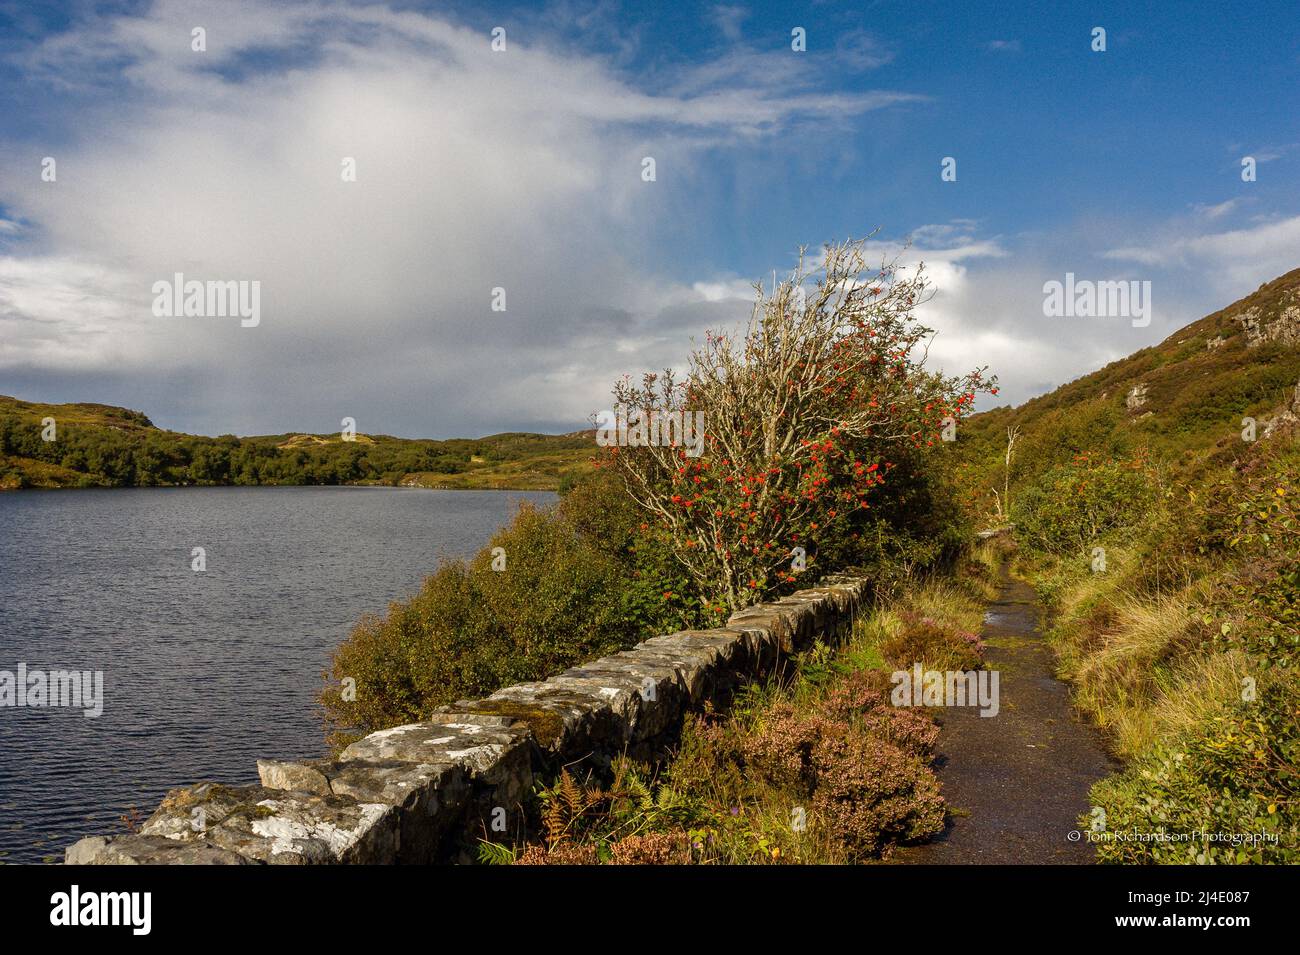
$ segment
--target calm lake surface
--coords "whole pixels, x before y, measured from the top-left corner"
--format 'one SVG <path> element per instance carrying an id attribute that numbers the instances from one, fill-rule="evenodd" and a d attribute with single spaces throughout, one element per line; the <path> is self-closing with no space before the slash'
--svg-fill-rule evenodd
<path id="1" fill-rule="evenodd" d="M 0 670 L 103 670 L 104 713 L 87 719 L 80 709 L 0 707 L 0 863 L 62 861 L 63 848 L 83 835 L 122 830 L 120 816 L 134 806 L 146 817 L 168 788 L 200 781 L 256 783 L 256 757 L 300 758 L 324 755 L 322 723 L 315 701 L 329 656 L 361 616 L 415 592 L 440 557 L 470 557 L 511 517 L 522 499 L 545 504 L 555 497 L 547 492 L 310 487 L 23 491 L 0 494 Z M 206 572 L 191 571 L 192 548 L 206 549 Z"/>

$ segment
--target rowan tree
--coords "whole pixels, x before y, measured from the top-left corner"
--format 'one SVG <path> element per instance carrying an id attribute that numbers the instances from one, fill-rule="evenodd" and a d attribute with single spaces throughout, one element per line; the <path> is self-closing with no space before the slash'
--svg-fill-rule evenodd
<path id="1" fill-rule="evenodd" d="M 977 392 L 994 389 L 983 368 L 952 378 L 925 368 L 930 330 L 914 314 L 931 290 L 922 268 L 903 269 L 897 257 L 869 270 L 866 239 L 825 246 L 822 257 L 811 262 L 802 248 L 794 272 L 768 290 L 758 282 L 752 316 L 736 335 L 710 332 L 690 356 L 685 373 L 645 374 L 639 384 L 626 377 L 614 385 L 614 398 L 619 412 L 661 416 L 697 411 L 704 413 L 704 452 L 692 458 L 681 445 L 610 448 L 607 461 L 622 476 L 626 490 L 647 514 L 646 530 L 668 541 L 709 608 L 719 613 L 752 603 L 777 584 L 794 579 L 801 556 L 809 565 L 827 542 L 842 543 L 889 478 L 897 460 L 938 443 L 946 420 L 957 421 L 970 411 Z"/>

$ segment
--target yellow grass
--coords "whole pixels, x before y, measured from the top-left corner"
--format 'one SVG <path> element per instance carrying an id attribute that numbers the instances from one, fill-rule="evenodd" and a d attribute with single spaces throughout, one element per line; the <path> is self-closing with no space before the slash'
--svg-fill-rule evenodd
<path id="1" fill-rule="evenodd" d="M 1061 611 L 1054 634 L 1062 659 L 1062 670 L 1075 684 L 1077 706 L 1109 734 L 1117 755 L 1131 757 L 1157 743 L 1191 732 L 1240 695 L 1246 662 L 1243 654 L 1218 651 L 1204 645 L 1198 617 L 1208 584 L 1191 585 L 1169 595 L 1137 597 L 1117 592 L 1117 576 L 1101 574 L 1085 576 L 1063 591 L 1058 601 Z M 1096 620 L 1105 619 L 1106 625 L 1099 628 Z"/>
<path id="2" fill-rule="evenodd" d="M 1193 655 L 1160 675 L 1156 693 L 1147 705 L 1126 709 L 1116 714 L 1112 725 L 1116 751 L 1123 756 L 1133 756 L 1156 743 L 1190 735 L 1227 710 L 1230 705 L 1241 698 L 1244 680 L 1250 674 L 1247 656 L 1237 651 Z"/>

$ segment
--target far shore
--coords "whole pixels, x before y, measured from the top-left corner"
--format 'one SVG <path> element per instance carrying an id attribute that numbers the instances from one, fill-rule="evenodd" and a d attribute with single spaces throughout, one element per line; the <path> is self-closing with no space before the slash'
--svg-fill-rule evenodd
<path id="1" fill-rule="evenodd" d="M 393 484 L 374 482 L 351 482 L 342 484 L 167 484 L 118 486 L 96 485 L 79 486 L 67 485 L 42 485 L 22 487 L 0 485 L 0 493 L 11 492 L 45 492 L 75 490 L 108 491 L 135 490 L 166 490 L 199 488 L 210 489 L 255 488 L 270 489 L 323 488 L 370 488 L 454 491 L 510 491 L 558 493 L 560 484 L 503 485 L 479 483 L 475 484 L 426 483 L 408 482 Z"/>

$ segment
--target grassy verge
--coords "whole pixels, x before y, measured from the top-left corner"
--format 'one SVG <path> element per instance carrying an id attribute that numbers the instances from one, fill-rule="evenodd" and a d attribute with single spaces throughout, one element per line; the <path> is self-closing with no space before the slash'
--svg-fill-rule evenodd
<path id="1" fill-rule="evenodd" d="M 1121 863 L 1294 863 L 1300 860 L 1300 680 L 1293 647 L 1294 571 L 1278 558 L 1294 551 L 1294 528 L 1289 516 L 1288 454 L 1285 467 L 1271 468 L 1254 481 L 1241 481 L 1219 509 L 1193 516 L 1200 533 L 1193 538 L 1174 509 L 1152 512 L 1141 526 L 1107 539 L 1105 569 L 1099 573 L 1086 562 L 1031 553 L 1021 567 L 1048 599 L 1052 622 L 1048 635 L 1059 655 L 1061 675 L 1073 683 L 1079 711 L 1106 732 L 1109 744 L 1126 768 L 1093 786 L 1093 812 L 1080 823 L 1103 828 L 1117 838 L 1097 843 L 1099 861 Z M 1175 561 L 1180 545 L 1195 556 Z M 1265 537 L 1251 542 L 1252 524 Z M 1186 543 L 1200 540 L 1200 552 Z"/>

